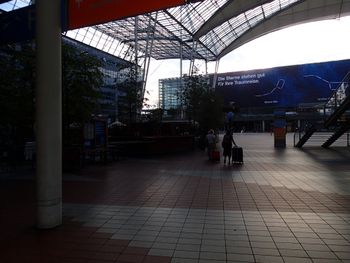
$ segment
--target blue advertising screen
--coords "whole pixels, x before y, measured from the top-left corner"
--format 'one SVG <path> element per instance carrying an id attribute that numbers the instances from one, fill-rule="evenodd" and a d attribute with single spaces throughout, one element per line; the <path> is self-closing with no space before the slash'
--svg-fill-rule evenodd
<path id="1" fill-rule="evenodd" d="M 241 107 L 260 107 L 264 106 L 281 107 L 295 107 L 302 103 L 325 103 L 334 91 L 339 86 L 346 75 L 350 70 L 350 60 L 337 61 L 299 65 L 271 68 L 238 72 L 222 73 L 218 74 L 215 88 L 217 93 L 222 95 L 226 103 L 235 102 Z M 210 80 L 213 81 L 213 75 Z"/>

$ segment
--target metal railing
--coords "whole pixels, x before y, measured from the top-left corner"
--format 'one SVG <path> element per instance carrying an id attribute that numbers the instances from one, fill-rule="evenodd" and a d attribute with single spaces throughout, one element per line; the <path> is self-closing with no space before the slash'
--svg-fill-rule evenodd
<path id="1" fill-rule="evenodd" d="M 347 74 L 342 81 L 341 81 L 339 86 L 333 93 L 323 107 L 324 118 L 325 122 L 347 98 L 349 94 L 349 90 L 350 72 L 347 73 Z"/>
<path id="2" fill-rule="evenodd" d="M 321 146 L 329 138 L 335 133 L 332 131 L 316 131 L 309 139 L 304 145 L 309 146 Z M 332 145 L 335 146 L 343 146 L 350 147 L 350 132 L 348 132 L 344 134 Z M 304 135 L 306 131 L 296 131 L 294 134 L 293 141 L 293 145 L 296 146 L 297 144 Z"/>
<path id="3" fill-rule="evenodd" d="M 323 123 L 321 128 L 317 123 L 310 123 L 303 131 L 299 131 L 294 134 L 294 146 L 301 147 L 309 140 L 312 138 L 313 141 L 317 141 L 325 139 L 325 136 L 329 136 L 321 144 L 325 142 L 329 138 L 333 135 L 329 134 L 336 131 L 330 130 L 329 131 L 329 127 L 333 126 L 337 126 L 337 122 L 340 116 L 346 111 L 349 106 L 350 101 L 349 96 L 349 92 L 350 70 L 339 84 L 337 88 L 330 97 L 328 101 L 324 105 L 322 109 L 323 111 Z M 346 139 L 346 146 L 349 146 L 349 133 L 345 133 Z M 344 137 L 342 135 L 339 139 Z"/>

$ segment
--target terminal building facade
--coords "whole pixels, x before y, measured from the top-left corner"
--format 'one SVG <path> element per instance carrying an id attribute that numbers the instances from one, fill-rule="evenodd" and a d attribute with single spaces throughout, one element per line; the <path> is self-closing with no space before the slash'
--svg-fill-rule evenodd
<path id="1" fill-rule="evenodd" d="M 163 109 L 164 111 L 164 117 L 170 117 L 170 112 L 173 110 L 177 110 L 181 108 L 181 102 L 179 96 L 179 91 L 180 93 L 183 86 L 183 79 L 181 78 L 168 78 L 166 79 L 160 79 L 159 82 L 159 108 Z M 176 115 L 172 117 L 176 117 L 178 115 Z"/>
<path id="2" fill-rule="evenodd" d="M 28 43 L 13 44 L 10 49 L 3 45 L 0 50 L 0 58 L 6 61 L 11 57 L 18 57 L 16 63 L 12 64 L 12 74 L 7 74 L 9 78 L 3 78 L 2 83 L 1 98 L 3 114 L 0 120 L 0 151 L 11 147 L 11 151 L 19 160 L 23 160 L 23 148 L 26 141 L 34 141 L 36 135 L 34 114 L 35 108 L 33 101 L 35 101 L 35 91 L 33 87 L 31 78 L 22 80 L 24 74 L 34 74 L 33 65 L 33 56 L 34 44 Z M 100 95 L 98 99 L 98 105 L 97 110 L 93 112 L 91 118 L 98 117 L 103 119 L 110 123 L 117 121 L 123 121 L 122 117 L 127 115 L 126 110 L 127 106 L 125 100 L 127 93 L 127 88 L 123 84 L 129 76 L 130 69 L 136 65 L 123 59 L 122 59 L 65 36 L 62 36 L 62 44 L 72 47 L 77 50 L 77 54 L 87 54 L 95 58 L 101 62 L 99 68 L 102 74 L 102 84 L 98 89 Z M 8 108 L 8 104 L 12 102 L 14 97 L 21 103 L 21 107 L 12 106 Z M 5 92 L 11 87 L 16 87 L 18 84 L 17 92 Z M 83 65 L 80 66 L 86 70 L 90 70 Z M 3 72 L 7 72 L 7 68 L 3 68 Z"/>
<path id="3" fill-rule="evenodd" d="M 101 98 L 99 99 L 100 111 L 95 114 L 99 114 L 107 118 L 110 123 L 120 119 L 125 115 L 124 111 L 125 105 L 125 97 L 127 92 L 121 83 L 122 83 L 127 79 L 129 70 L 134 66 L 134 64 L 100 50 L 68 37 L 62 37 L 63 43 L 73 46 L 82 52 L 85 52 L 101 61 L 101 65 L 100 70 L 103 74 L 103 84 L 100 88 L 101 94 Z"/>

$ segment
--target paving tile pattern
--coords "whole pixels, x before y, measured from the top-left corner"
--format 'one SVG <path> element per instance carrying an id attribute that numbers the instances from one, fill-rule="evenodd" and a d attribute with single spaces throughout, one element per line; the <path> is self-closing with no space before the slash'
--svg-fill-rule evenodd
<path id="1" fill-rule="evenodd" d="M 231 166 L 208 162 L 204 152 L 198 151 L 191 153 L 142 159 L 125 159 L 109 165 L 89 167 L 76 174 L 65 174 L 63 183 L 64 221 L 63 226 L 47 231 L 35 230 L 35 183 L 31 180 L 25 180 L 16 173 L 0 181 L 0 222 L 3 228 L 0 238 L 0 262 L 201 262 L 350 262 L 350 162 L 350 150 L 344 147 L 328 150 L 317 148 L 307 148 L 300 150 L 289 147 L 283 150 L 273 149 L 273 137 L 268 134 L 240 134 L 234 136 L 237 143 L 244 146 L 245 165 Z M 291 137 L 287 138 L 290 146 Z"/>

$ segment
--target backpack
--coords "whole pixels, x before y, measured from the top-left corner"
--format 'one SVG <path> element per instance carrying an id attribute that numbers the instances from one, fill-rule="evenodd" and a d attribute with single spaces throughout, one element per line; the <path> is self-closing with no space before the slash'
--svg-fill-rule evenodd
<path id="1" fill-rule="evenodd" d="M 227 122 L 229 122 L 229 123 L 233 121 L 233 119 L 234 115 L 232 111 L 228 112 L 226 116 Z"/>
<path id="2" fill-rule="evenodd" d="M 227 135 L 224 135 L 222 143 L 223 148 L 225 146 L 227 146 L 231 144 L 231 136 Z"/>

